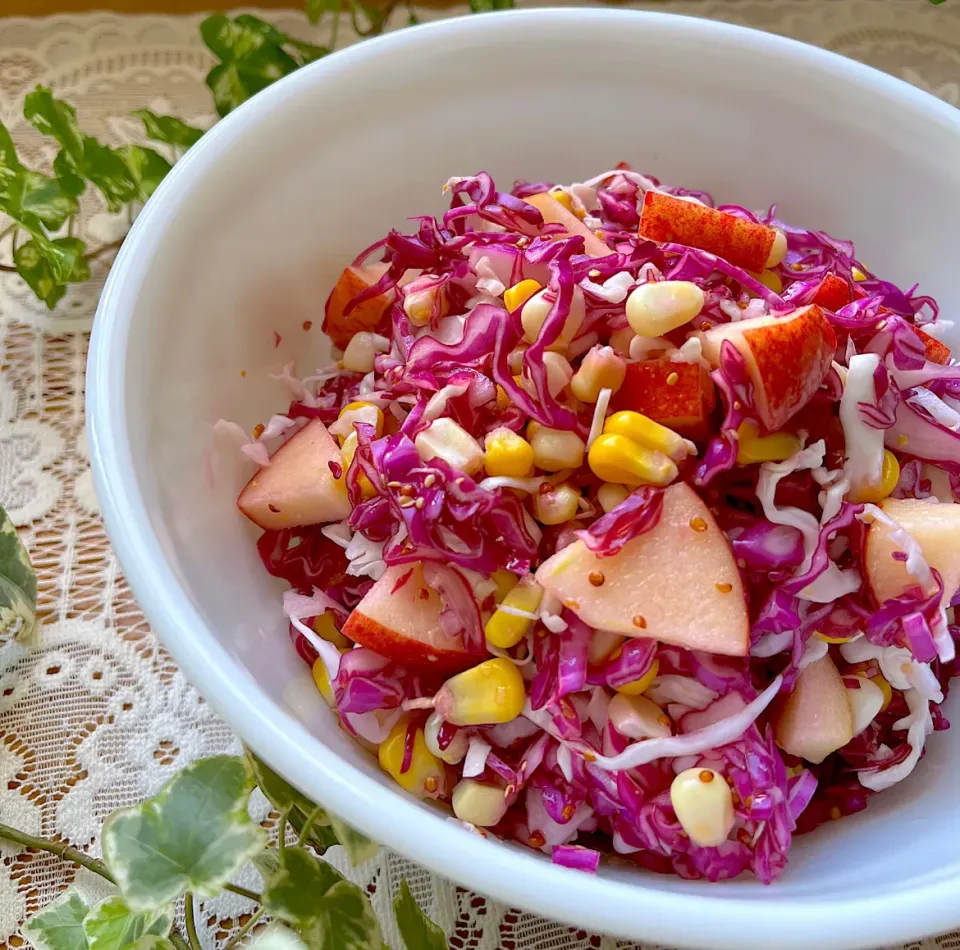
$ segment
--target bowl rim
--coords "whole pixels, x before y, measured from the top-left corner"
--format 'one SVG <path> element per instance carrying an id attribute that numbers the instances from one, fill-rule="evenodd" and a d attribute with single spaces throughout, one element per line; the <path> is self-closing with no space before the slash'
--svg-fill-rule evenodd
<path id="1" fill-rule="evenodd" d="M 674 946 L 803 950 L 813 944 L 825 950 L 886 945 L 948 930 L 960 923 L 960 876 L 926 875 L 903 887 L 870 897 L 825 899 L 781 898 L 773 888 L 688 882 L 680 891 L 647 887 L 642 877 L 629 883 L 557 867 L 526 851 L 481 838 L 398 792 L 389 791 L 314 738 L 297 720 L 266 696 L 253 705 L 244 693 L 250 677 L 213 636 L 182 590 L 152 526 L 136 479 L 127 431 L 126 354 L 138 300 L 151 261 L 183 203 L 227 150 L 275 107 L 325 79 L 394 48 L 423 46 L 466 31 L 495 40 L 506 29 L 522 30 L 548 20 L 571 27 L 605 24 L 611 29 L 657 29 L 666 39 L 680 33 L 785 57 L 833 76 L 960 132 L 960 111 L 892 76 L 827 51 L 794 40 L 740 26 L 673 13 L 594 8 L 545 8 L 499 12 L 494 16 L 448 18 L 391 33 L 348 47 L 277 82 L 217 124 L 174 168 L 141 213 L 114 263 L 96 314 L 88 365 L 86 404 L 91 463 L 107 532 L 139 603 L 168 650 L 221 716 L 261 757 L 308 795 L 321 788 L 323 803 L 370 836 L 441 875 L 498 900 L 575 926 Z"/>

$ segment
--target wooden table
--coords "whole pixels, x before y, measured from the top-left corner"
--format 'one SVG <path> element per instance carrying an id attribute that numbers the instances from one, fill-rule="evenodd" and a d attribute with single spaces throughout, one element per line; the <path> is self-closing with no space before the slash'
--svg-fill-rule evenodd
<path id="1" fill-rule="evenodd" d="M 218 0 L 0 0 L 0 16 L 40 16 L 58 13 L 76 13 L 105 10 L 127 13 L 158 13 L 183 14 L 218 9 L 225 10 L 240 6 Z M 279 8 L 283 9 L 302 8 L 303 4 L 293 0 L 255 0 L 258 8 Z"/>

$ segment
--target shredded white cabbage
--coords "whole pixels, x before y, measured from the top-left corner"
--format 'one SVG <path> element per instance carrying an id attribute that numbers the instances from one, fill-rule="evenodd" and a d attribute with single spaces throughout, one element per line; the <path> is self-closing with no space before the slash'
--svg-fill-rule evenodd
<path id="1" fill-rule="evenodd" d="M 471 778 L 482 774 L 486 767 L 487 758 L 492 750 L 491 745 L 476 735 L 469 738 L 468 750 L 463 761 L 462 774 L 463 778 Z"/>
<path id="2" fill-rule="evenodd" d="M 923 387 L 918 387 L 913 390 L 910 401 L 918 404 L 932 416 L 935 421 L 953 431 L 960 429 L 960 414 L 954 409 L 928 389 Z"/>
<path id="3" fill-rule="evenodd" d="M 612 393 L 612 389 L 602 389 L 599 394 L 595 407 L 586 445 L 588 451 L 596 439 L 602 434 L 604 424 Z"/>
<path id="4" fill-rule="evenodd" d="M 882 791 L 896 784 L 911 774 L 922 754 L 926 738 L 933 730 L 933 721 L 930 712 L 928 699 L 916 689 L 909 689 L 904 694 L 904 698 L 910 711 L 908 715 L 894 724 L 894 730 L 907 729 L 907 741 L 911 748 L 910 754 L 901 762 L 887 769 L 876 772 L 858 772 L 859 781 L 864 787 L 876 791 Z"/>
<path id="5" fill-rule="evenodd" d="M 669 359 L 672 362 L 683 363 L 697 363 L 705 368 L 709 368 L 709 363 L 702 357 L 702 343 L 699 337 L 693 336 L 688 339 L 676 350 L 670 354 Z"/>
<path id="6" fill-rule="evenodd" d="M 384 542 L 372 542 L 357 531 L 344 551 L 349 562 L 346 573 L 352 576 L 368 576 L 377 581 L 385 573 L 387 566 L 383 558 L 383 552 Z"/>
<path id="7" fill-rule="evenodd" d="M 839 411 L 845 442 L 847 459 L 844 468 L 851 486 L 855 491 L 881 482 L 885 430 L 873 427 L 862 419 L 858 407 L 859 403 L 876 404 L 874 373 L 879 364 L 879 357 L 871 352 L 853 356 L 849 363 Z"/>
<path id="8" fill-rule="evenodd" d="M 649 698 L 660 705 L 664 705 L 671 702 L 678 702 L 698 710 L 704 709 L 717 699 L 718 693 L 691 677 L 672 674 L 666 674 L 657 677 L 645 693 Z"/>
<path id="9" fill-rule="evenodd" d="M 353 532 L 349 526 L 347 520 L 344 521 L 325 525 L 320 529 L 321 533 L 326 537 L 343 548 L 347 548 L 353 536 Z"/>
<path id="10" fill-rule="evenodd" d="M 587 277 L 580 282 L 581 288 L 590 292 L 593 296 L 613 304 L 618 304 L 623 302 L 636 282 L 634 278 L 629 272 L 624 271 L 613 275 L 600 284 L 594 282 Z"/>
<path id="11" fill-rule="evenodd" d="M 423 420 L 427 422 L 434 420 L 445 413 L 448 400 L 462 395 L 469 389 L 469 384 L 449 384 L 443 387 L 430 398 L 424 410 Z"/>

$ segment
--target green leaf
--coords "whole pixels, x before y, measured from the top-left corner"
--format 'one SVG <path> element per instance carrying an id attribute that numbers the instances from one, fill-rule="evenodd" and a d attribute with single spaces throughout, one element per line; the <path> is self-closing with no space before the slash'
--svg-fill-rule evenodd
<path id="1" fill-rule="evenodd" d="M 320 899 L 334 886 L 344 880 L 341 874 L 328 863 L 299 847 L 286 847 L 280 857 L 278 870 L 268 877 L 263 897 L 263 905 L 268 913 L 290 924 L 302 925 L 314 920 L 317 915 Z"/>
<path id="2" fill-rule="evenodd" d="M 21 641 L 28 639 L 36 629 L 36 598 L 37 592 L 36 577 L 27 552 L 12 522 L 0 505 L 0 640 L 7 636 Z"/>
<path id="3" fill-rule="evenodd" d="M 131 113 L 142 120 L 147 137 L 153 140 L 167 144 L 180 149 L 188 149 L 202 137 L 205 131 L 188 125 L 176 117 L 157 115 L 149 110 L 141 109 Z"/>
<path id="4" fill-rule="evenodd" d="M 50 88 L 39 86 L 26 96 L 24 102 L 24 117 L 42 134 L 52 137 L 58 141 L 66 154 L 78 165 L 82 163 L 84 154 L 84 137 L 78 125 L 74 107 L 65 102 L 54 97 Z"/>
<path id="5" fill-rule="evenodd" d="M 421 21 L 420 20 L 413 9 L 408 10 L 408 18 L 407 25 L 410 26 L 418 25 Z"/>
<path id="6" fill-rule="evenodd" d="M 127 145 L 116 150 L 128 168 L 131 177 L 138 187 L 138 200 L 144 202 L 151 196 L 165 176 L 169 173 L 172 167 L 169 161 L 153 149 L 135 145 Z"/>
<path id="7" fill-rule="evenodd" d="M 281 856 L 279 870 L 268 879 L 262 902 L 268 913 L 297 927 L 300 935 L 311 950 L 381 950 L 382 944 L 378 923 L 365 891 L 343 878 L 338 871 L 321 859 L 300 848 L 287 847 Z"/>
<path id="8" fill-rule="evenodd" d="M 471 12 L 476 13 L 488 12 L 506 9 L 512 9 L 515 5 L 514 0 L 470 0 L 469 4 Z"/>
<path id="9" fill-rule="evenodd" d="M 68 218 L 79 213 L 79 205 L 75 196 L 65 189 L 59 180 L 36 172 L 25 170 L 23 174 L 23 186 L 20 195 L 20 217 L 26 227 L 31 218 L 38 219 L 48 230 L 57 231 Z"/>
<path id="10" fill-rule="evenodd" d="M 377 855 L 380 849 L 380 845 L 358 832 L 334 815 L 330 815 L 330 823 L 340 843 L 346 851 L 351 864 L 357 865 Z"/>
<path id="11" fill-rule="evenodd" d="M 280 812 L 287 812 L 289 822 L 300 834 L 308 817 L 313 816 L 306 840 L 322 854 L 330 847 L 340 842 L 331 824 L 331 820 L 327 813 L 274 772 L 248 749 L 246 755 L 257 784 L 276 810 Z"/>
<path id="12" fill-rule="evenodd" d="M 83 923 L 89 912 L 88 906 L 78 892 L 71 888 L 54 902 L 28 920 L 21 928 L 21 933 L 36 950 L 87 950 L 87 940 L 84 930 Z"/>
<path id="13" fill-rule="evenodd" d="M 408 950 L 448 950 L 448 944 L 442 930 L 424 914 L 414 898 L 406 880 L 402 878 L 399 891 L 393 902 L 398 928 Z"/>
<path id="14" fill-rule="evenodd" d="M 144 936 L 163 938 L 169 934 L 173 923 L 174 911 L 172 904 L 150 912 L 133 912 L 121 896 L 111 896 L 93 908 L 83 922 L 83 928 L 87 938 L 89 950 L 125 950 Z"/>
<path id="15" fill-rule="evenodd" d="M 169 938 L 165 937 L 160 937 L 155 935 L 147 934 L 142 937 L 128 949 L 131 950 L 175 950 L 175 946 Z"/>
<path id="16" fill-rule="evenodd" d="M 241 757 L 218 756 L 198 761 L 173 778 L 153 799 L 113 813 L 105 824 L 102 835 L 103 856 L 130 907 L 136 910 L 158 909 L 190 889 L 201 898 L 215 896 L 245 862 L 264 847 L 264 834 L 248 816 L 247 803 L 254 784 L 250 768 Z"/>
<path id="17" fill-rule="evenodd" d="M 305 946 L 297 934 L 281 924 L 275 922 L 269 925 L 251 944 L 251 950 L 305 950 Z"/>
<path id="18" fill-rule="evenodd" d="M 0 121 L 0 185 L 16 177 L 22 168 L 11 136 L 5 125 Z"/>
<path id="19" fill-rule="evenodd" d="M 310 923 L 300 928 L 300 935 L 311 950 L 384 950 L 378 921 L 365 891 L 347 880 L 342 880 L 331 888 L 317 904 L 317 917 Z"/>
<path id="20" fill-rule="evenodd" d="M 79 282 L 89 279 L 90 271 L 88 262 L 84 259 L 85 245 L 80 239 L 67 237 L 52 241 L 37 235 L 17 248 L 14 254 L 14 262 L 20 275 L 39 299 L 47 304 L 49 309 L 53 309 L 57 302 L 65 295 L 67 282 Z"/>
<path id="21" fill-rule="evenodd" d="M 83 160 L 74 167 L 76 174 L 94 184 L 106 200 L 110 211 L 116 213 L 126 204 L 139 198 L 138 187 L 121 155 L 115 150 L 102 144 L 92 137 L 84 136 Z"/>

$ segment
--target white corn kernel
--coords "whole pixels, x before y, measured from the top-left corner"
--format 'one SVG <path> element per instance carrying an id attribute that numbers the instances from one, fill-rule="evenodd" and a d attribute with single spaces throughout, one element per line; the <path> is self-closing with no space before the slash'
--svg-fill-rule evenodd
<path id="1" fill-rule="evenodd" d="M 538 426 L 528 437 L 534 452 L 534 464 L 542 470 L 551 472 L 578 468 L 582 465 L 586 448 L 584 441 L 573 432 Z"/>
<path id="2" fill-rule="evenodd" d="M 609 345 L 617 352 L 624 356 L 629 356 L 630 352 L 631 341 L 637 336 L 629 325 L 614 331 L 610 334 Z"/>
<path id="3" fill-rule="evenodd" d="M 626 303 L 626 313 L 629 324 L 639 336 L 648 338 L 660 336 L 687 323 L 702 310 L 704 303 L 703 291 L 691 281 L 655 281 L 640 285 L 631 292 Z"/>
<path id="4" fill-rule="evenodd" d="M 549 351 L 543 354 L 543 364 L 546 371 L 547 390 L 551 396 L 556 397 L 570 382 L 574 374 L 569 362 L 561 353 Z M 536 396 L 536 389 L 532 380 L 527 375 L 522 375 L 519 382 L 521 387 L 532 396 Z"/>
<path id="5" fill-rule="evenodd" d="M 775 238 L 765 266 L 768 268 L 778 266 L 784 259 L 787 252 L 787 242 L 785 234 L 778 229 L 775 229 Z"/>
<path id="6" fill-rule="evenodd" d="M 452 795 L 452 809 L 457 818 L 480 827 L 489 827 L 497 824 L 503 817 L 507 809 L 504 790 L 498 787 L 484 784 L 472 779 L 463 779 L 454 787 Z"/>
<path id="7" fill-rule="evenodd" d="M 375 358 L 378 353 L 385 353 L 389 351 L 390 344 L 387 338 L 377 334 L 362 331 L 354 334 L 347 345 L 343 355 L 342 362 L 344 368 L 350 371 L 366 374 L 373 371 Z"/>
<path id="8" fill-rule="evenodd" d="M 608 714 L 610 723 L 622 736 L 633 739 L 664 738 L 672 735 L 672 724 L 670 719 L 656 703 L 644 696 L 618 693 L 609 703 Z"/>
<path id="9" fill-rule="evenodd" d="M 426 326 L 434 317 L 441 318 L 447 314 L 448 304 L 445 286 L 437 283 L 436 276 L 426 275 L 412 281 L 404 288 L 403 307 L 405 313 L 413 324 L 419 326 Z"/>
<path id="10" fill-rule="evenodd" d="M 424 727 L 424 738 L 427 749 L 435 756 L 450 765 L 458 765 L 464 758 L 468 748 L 469 741 L 465 730 L 458 728 L 453 737 L 446 747 L 441 749 L 438 739 L 440 730 L 445 721 L 435 712 L 428 717 Z"/>
<path id="11" fill-rule="evenodd" d="M 471 435 L 452 419 L 445 417 L 440 417 L 432 421 L 430 426 L 415 437 L 414 444 L 422 460 L 428 462 L 435 458 L 439 458 L 468 475 L 475 475 L 483 467 L 484 451 L 480 444 Z"/>
<path id="12" fill-rule="evenodd" d="M 529 343 L 535 342 L 554 303 L 554 296 L 545 290 L 541 290 L 530 298 L 523 306 L 521 313 L 521 322 L 524 333 L 524 339 Z M 574 291 L 569 314 L 559 336 L 551 346 L 551 349 L 564 349 L 574 337 L 582 324 L 585 314 L 585 308 L 582 292 L 578 286 Z"/>
<path id="13" fill-rule="evenodd" d="M 693 767 L 677 775 L 670 786 L 670 799 L 678 820 L 693 843 L 701 847 L 717 847 L 726 840 L 734 824 L 735 819 L 731 790 L 723 776 L 713 770 Z"/>
<path id="14" fill-rule="evenodd" d="M 885 697 L 882 689 L 870 679 L 864 676 L 844 677 L 844 682 L 853 681 L 847 688 L 847 696 L 850 702 L 853 716 L 853 736 L 859 735 L 875 718 L 885 705 Z"/>
<path id="15" fill-rule="evenodd" d="M 608 659 L 627 639 L 624 635 L 603 629 L 594 631 L 588 646 L 588 664 L 596 665 Z"/>
<path id="16" fill-rule="evenodd" d="M 592 348 L 584 357 L 579 368 L 571 381 L 571 392 L 581 402 L 596 403 L 602 389 L 608 389 L 615 394 L 623 384 L 626 373 L 626 362 L 611 346 L 597 346 Z"/>
<path id="17" fill-rule="evenodd" d="M 630 492 L 624 485 L 612 483 L 605 483 L 598 488 L 597 499 L 604 512 L 608 513 L 624 501 L 629 496 Z"/>
<path id="18" fill-rule="evenodd" d="M 578 512 L 581 493 L 573 486 L 567 483 L 563 483 L 546 492 L 536 492 L 531 496 L 534 517 L 543 525 L 553 525 L 562 524 L 573 519 Z"/>

